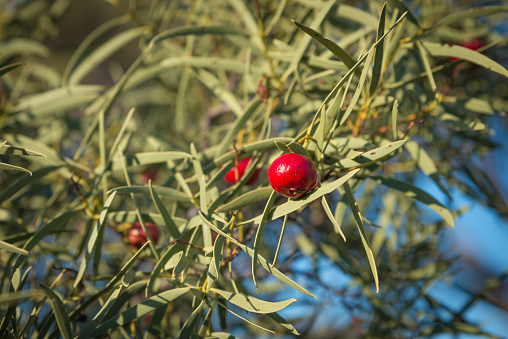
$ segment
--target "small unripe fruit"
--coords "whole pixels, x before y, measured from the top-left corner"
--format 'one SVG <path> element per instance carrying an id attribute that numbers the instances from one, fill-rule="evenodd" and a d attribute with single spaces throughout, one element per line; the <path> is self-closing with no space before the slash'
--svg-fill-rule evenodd
<path id="1" fill-rule="evenodd" d="M 317 172 L 310 158 L 296 153 L 286 153 L 275 159 L 269 168 L 268 172 L 268 176 L 270 184 L 275 191 L 281 195 L 286 197 L 297 198 L 302 196 L 309 192 L 317 183 Z"/>
<path id="2" fill-rule="evenodd" d="M 134 247 L 138 249 L 142 247 L 147 241 L 147 237 L 145 232 L 144 232 L 140 222 L 134 222 L 130 228 L 128 232 L 128 239 L 130 244 Z M 160 233 L 158 227 L 154 224 L 149 222 L 145 222 L 146 227 L 155 244 L 158 242 L 159 237 Z"/>
<path id="3" fill-rule="evenodd" d="M 234 184 L 241 179 L 244 174 L 247 167 L 252 157 L 248 157 L 248 158 L 241 160 L 238 164 L 238 177 L 237 179 L 235 171 L 235 167 L 234 167 L 228 171 L 224 178 L 226 182 L 231 183 L 229 184 Z M 254 184 L 257 180 L 259 176 L 260 170 L 259 168 L 254 171 L 254 172 L 250 178 L 246 183 L 248 185 Z"/>

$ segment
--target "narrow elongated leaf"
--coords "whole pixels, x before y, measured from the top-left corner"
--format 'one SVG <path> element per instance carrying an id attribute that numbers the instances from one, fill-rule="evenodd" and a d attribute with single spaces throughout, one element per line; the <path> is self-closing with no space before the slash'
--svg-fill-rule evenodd
<path id="1" fill-rule="evenodd" d="M 30 238 L 24 245 L 23 249 L 27 251 L 31 251 L 45 236 L 50 234 L 66 223 L 84 210 L 83 208 L 79 208 L 75 209 L 66 211 L 52 219 L 46 224 L 40 227 Z M 26 256 L 19 256 L 13 266 L 13 270 L 20 267 L 22 263 L 26 260 Z"/>
<path id="2" fill-rule="evenodd" d="M 287 145 L 287 146 L 291 151 L 291 152 L 303 155 L 309 158 L 311 158 L 310 154 L 309 153 L 306 148 L 297 143 L 293 142 L 292 142 Z"/>
<path id="3" fill-rule="evenodd" d="M 191 198 L 183 193 L 172 188 L 159 186 L 152 186 L 153 191 L 159 196 L 162 196 L 172 200 L 184 202 L 189 202 Z M 143 194 L 149 196 L 150 194 L 150 188 L 146 186 L 123 186 L 112 189 L 107 193 L 110 194 L 115 191 L 122 194 L 130 193 L 139 194 Z"/>
<path id="4" fill-rule="evenodd" d="M 64 339 L 72 339 L 72 334 L 71 327 L 69 317 L 61 298 L 51 289 L 40 282 L 39 285 L 46 295 L 50 301 L 57 324 L 61 334 Z"/>
<path id="5" fill-rule="evenodd" d="M 3 145 L 0 149 L 0 154 L 12 156 L 36 156 L 45 157 L 47 160 L 47 156 L 41 153 L 27 149 L 28 148 L 17 147 L 9 145 Z"/>
<path id="6" fill-rule="evenodd" d="M 101 25 L 89 34 L 87 36 L 80 44 L 75 51 L 69 60 L 65 69 L 63 73 L 63 83 L 68 85 L 69 76 L 75 68 L 79 65 L 80 61 L 84 59 L 89 53 L 92 48 L 91 46 L 98 41 L 119 27 L 129 22 L 129 17 L 126 15 L 121 17 L 110 20 Z"/>
<path id="7" fill-rule="evenodd" d="M 379 280 L 374 255 L 370 247 L 369 241 L 366 232 L 362 217 L 360 212 L 355 198 L 353 192 L 349 183 L 345 183 L 344 187 L 346 194 L 346 199 L 347 199 L 357 225 L 364 248 L 372 271 L 376 287 L 376 293 L 380 292 L 379 291 Z"/>
<path id="8" fill-rule="evenodd" d="M 378 46 L 377 44 L 374 58 L 374 62 L 372 72 L 372 76 L 370 86 L 370 95 L 372 96 L 377 88 L 379 84 L 383 67 L 384 43 L 384 39 Z M 377 32 L 377 40 L 380 40 L 384 34 L 385 26 L 386 4 L 384 2 L 381 12 Z"/>
<path id="9" fill-rule="evenodd" d="M 297 68 L 300 63 L 303 56 L 311 40 L 311 35 L 306 35 L 299 41 L 293 54 L 290 64 L 285 73 L 281 76 L 281 81 L 283 81 L 289 77 Z M 334 0 L 323 3 L 320 9 L 316 13 L 312 22 L 309 27 L 313 29 L 317 29 L 325 19 L 331 9 L 333 5 L 336 5 Z"/>
<path id="10" fill-rule="evenodd" d="M 277 334 L 273 331 L 248 319 L 242 316 L 230 309 L 220 301 L 218 301 L 218 305 L 222 307 L 232 314 L 236 316 L 246 322 L 258 328 L 266 331 L 272 333 L 272 335 L 276 335 Z"/>
<path id="11" fill-rule="evenodd" d="M 311 296 L 317 299 L 314 295 L 296 283 L 286 276 L 276 268 L 271 266 L 265 258 L 258 254 L 258 260 L 260 265 L 282 282 L 291 287 L 309 296 Z M 254 254 L 252 249 L 243 244 L 239 242 L 222 231 L 206 219 L 204 215 L 199 212 L 201 218 L 205 223 L 211 229 L 230 240 L 233 243 L 239 247 L 244 251 L 250 256 L 253 257 Z"/>
<path id="12" fill-rule="evenodd" d="M 131 155 L 127 155 L 123 158 L 119 157 L 114 157 L 111 162 L 111 167 L 109 168 L 113 171 L 122 170 L 122 162 L 126 162 L 125 163 L 127 167 L 131 166 L 146 165 L 159 163 L 163 163 L 169 160 L 178 160 L 192 157 L 190 154 L 183 152 L 167 151 L 169 152 L 148 152 L 138 153 Z"/>
<path id="13" fill-rule="evenodd" d="M 273 190 L 270 186 L 266 187 L 262 187 L 249 191 L 229 202 L 221 206 L 214 211 L 217 213 L 224 213 L 230 211 L 234 211 L 258 202 L 269 198 Z"/>
<path id="14" fill-rule="evenodd" d="M 20 66 L 24 64 L 22 63 L 13 63 L 15 64 L 11 64 L 1 67 L 0 68 L 0 76 L 1 76 Z"/>
<path id="15" fill-rule="evenodd" d="M 117 283 L 121 281 L 125 274 L 129 271 L 143 251 L 148 246 L 150 242 L 146 242 L 128 261 L 122 268 L 119 273 L 114 276 L 107 284 L 104 288 L 98 291 L 98 292 L 82 303 L 70 313 L 70 319 L 73 320 L 85 309 L 96 301 L 100 297 L 104 294 L 108 292 L 117 285 Z"/>
<path id="16" fill-rule="evenodd" d="M 335 190 L 339 187 L 343 185 L 346 181 L 353 177 L 361 169 L 355 169 L 340 178 L 333 181 L 324 185 L 310 194 L 297 200 L 293 200 L 280 205 L 271 210 L 268 217 L 267 221 L 275 220 L 275 219 L 293 212 L 299 209 L 313 201 L 325 195 L 330 193 Z M 258 223 L 261 221 L 262 215 L 260 215 L 252 219 L 239 224 Z"/>
<path id="17" fill-rule="evenodd" d="M 109 330 L 114 329 L 129 323 L 134 320 L 161 307 L 165 307 L 170 302 L 175 299 L 176 299 L 189 291 L 189 287 L 184 287 L 182 288 L 176 288 L 160 293 L 141 302 L 121 313 L 109 319 L 91 333 L 90 337 L 98 337 L 106 334 Z"/>
<path id="18" fill-rule="evenodd" d="M 102 229 L 105 227 L 105 219 L 110 206 L 117 193 L 115 190 L 110 196 L 105 203 L 98 220 L 95 229 L 94 227 L 87 243 L 86 250 L 74 282 L 74 289 L 79 285 L 91 258 L 93 252 L 96 246 L 96 242 Z"/>
<path id="19" fill-rule="evenodd" d="M 425 48 L 429 54 L 435 57 L 443 57 L 464 59 L 465 60 L 478 65 L 485 68 L 502 75 L 508 78 L 508 70 L 504 67 L 498 63 L 494 61 L 488 57 L 478 52 L 462 46 L 454 45 L 453 46 L 430 42 L 422 41 L 421 43 Z"/>
<path id="20" fill-rule="evenodd" d="M 36 181 L 54 171 L 60 168 L 60 166 L 48 166 L 37 170 L 30 174 L 25 174 L 19 177 L 19 179 L 9 186 L 4 190 L 0 194 L 0 204 L 12 197 L 13 195 L 26 186 Z"/>
<path id="21" fill-rule="evenodd" d="M 219 234 L 216 238 L 213 248 L 213 257 L 209 266 L 208 271 L 208 277 L 206 290 L 208 294 L 212 286 L 217 279 L 219 275 L 223 253 L 224 243 L 226 238 Z M 232 224 L 235 219 L 232 218 L 231 222 L 226 225 L 222 230 L 224 233 L 228 233 L 230 228 L 231 228 Z"/>
<path id="22" fill-rule="evenodd" d="M 112 294 L 105 303 L 97 314 L 80 333 L 77 339 L 88 338 L 93 331 L 99 326 L 108 312 L 114 304 L 120 293 L 122 289 L 122 286 L 119 286 Z"/>
<path id="23" fill-rule="evenodd" d="M 25 172 L 32 176 L 32 172 L 25 168 L 0 162 L 0 170 L 16 171 Z"/>
<path id="24" fill-rule="evenodd" d="M 149 186 L 151 197 L 155 204 L 157 209 L 162 217 L 164 221 L 164 225 L 165 225 L 168 231 L 175 239 L 179 237 L 180 236 L 180 232 L 175 223 L 173 219 L 160 199 L 158 195 L 153 189 L 151 182 L 149 182 Z"/>
<path id="25" fill-rule="evenodd" d="M 258 289 L 257 268 L 258 262 L 257 258 L 262 239 L 262 235 L 264 227 L 267 221 L 270 210 L 278 194 L 273 190 L 270 196 L 265 207 L 256 233 L 254 244 L 252 260 L 252 272 L 254 284 Z"/>
<path id="26" fill-rule="evenodd" d="M 394 138 L 394 140 L 397 140 L 398 138 L 397 122 L 398 118 L 398 112 L 399 104 L 397 100 L 394 100 L 393 106 L 392 109 L 392 130 Z"/>
<path id="27" fill-rule="evenodd" d="M 506 12 L 508 11 L 508 6 L 486 6 L 484 7 L 477 7 L 462 11 L 454 12 L 446 16 L 438 21 L 435 26 L 449 25 L 456 22 L 463 21 L 468 19 L 473 18 Z"/>
<path id="28" fill-rule="evenodd" d="M 426 50 L 423 48 L 422 44 L 418 41 L 415 42 L 417 48 L 420 55 L 420 58 L 424 67 L 427 78 L 429 80 L 429 84 L 434 95 L 437 100 L 438 97 L 438 92 L 437 88 L 432 71 L 429 60 L 428 59 Z"/>
<path id="29" fill-rule="evenodd" d="M 248 121 L 261 105 L 261 100 L 257 97 L 253 99 L 245 109 L 242 115 L 238 117 L 232 127 L 228 131 L 225 137 L 218 148 L 215 157 L 221 156 L 227 149 L 233 145 L 233 141 L 236 137 L 241 128 L 243 128 L 246 122 Z"/>
<path id="30" fill-rule="evenodd" d="M 212 288 L 211 291 L 220 295 L 227 300 L 233 304 L 244 309 L 249 312 L 264 314 L 275 312 L 277 312 L 285 308 L 297 300 L 293 298 L 284 301 L 278 302 L 269 302 L 261 300 L 249 295 L 244 295 L 230 292 L 214 288 Z"/>
<path id="31" fill-rule="evenodd" d="M 173 28 L 158 34 L 150 42 L 150 47 L 164 40 L 175 37 L 179 36 L 188 35 L 204 35 L 208 34 L 229 35 L 247 35 L 247 33 L 239 28 L 234 27 L 218 26 L 185 26 Z"/>
<path id="32" fill-rule="evenodd" d="M 343 159 L 338 162 L 339 167 L 349 168 L 354 167 L 363 167 L 368 165 L 392 153 L 401 147 L 406 143 L 406 140 L 400 140 L 382 146 L 360 154 L 356 156 L 352 159 Z"/>
<path id="33" fill-rule="evenodd" d="M 186 321 L 183 326 L 178 336 L 178 338 L 182 339 L 187 338 L 197 338 L 196 331 L 197 333 L 197 327 L 199 324 L 202 317 L 202 311 L 206 302 L 203 299 Z"/>
<path id="34" fill-rule="evenodd" d="M 91 53 L 81 61 L 81 63 L 76 66 L 70 74 L 68 81 L 70 85 L 74 85 L 80 83 L 85 76 L 113 54 L 133 40 L 143 35 L 148 31 L 146 27 L 135 27 L 118 34 L 113 37 Z"/>
<path id="35" fill-rule="evenodd" d="M 11 244 L 0 240 L 0 250 L 3 250 L 27 256 L 31 254 L 27 251 L 23 249 L 17 247 Z"/>
<path id="36" fill-rule="evenodd" d="M 362 71 L 360 77 L 357 87 L 349 104 L 344 114 L 340 117 L 339 124 L 342 125 L 346 120 L 349 116 L 355 107 L 363 91 L 363 89 L 366 79 L 368 73 L 370 69 L 370 67 L 374 54 L 375 50 L 371 49 L 368 54 Z M 378 40 L 382 43 L 383 40 Z"/>
<path id="37" fill-rule="evenodd" d="M 427 175 L 440 187 L 442 191 L 450 197 L 447 188 L 443 184 L 440 177 L 437 167 L 432 159 L 428 154 L 423 147 L 421 147 L 415 140 L 408 139 L 404 146 L 404 147 L 417 164 L 418 168 Z"/>
<path id="38" fill-rule="evenodd" d="M 301 30 L 317 41 L 329 50 L 347 66 L 351 69 L 357 62 L 351 57 L 351 55 L 335 43 L 325 38 L 318 32 L 309 27 L 306 26 L 293 20 L 292 19 L 293 24 Z"/>
<path id="39" fill-rule="evenodd" d="M 388 0 L 388 2 L 392 4 L 395 7 L 402 13 L 407 13 L 408 19 L 417 26 L 419 27 L 419 24 L 416 18 L 402 2 L 401 0 Z"/>
<path id="40" fill-rule="evenodd" d="M 377 181 L 382 184 L 400 191 L 405 194 L 405 195 L 423 203 L 432 209 L 440 215 L 444 219 L 447 224 L 453 227 L 454 225 L 454 220 L 453 216 L 448 209 L 433 197 L 424 191 L 406 182 L 401 181 L 396 179 L 383 177 L 379 176 L 372 176 L 371 178 Z"/>
<path id="41" fill-rule="evenodd" d="M 332 223 L 336 232 L 340 234 L 346 243 L 346 238 L 344 234 L 341 229 L 341 228 L 336 219 L 332 213 L 330 208 L 326 200 L 325 196 L 322 196 L 322 205 L 325 211 L 325 212 L 329 218 L 329 219 Z"/>

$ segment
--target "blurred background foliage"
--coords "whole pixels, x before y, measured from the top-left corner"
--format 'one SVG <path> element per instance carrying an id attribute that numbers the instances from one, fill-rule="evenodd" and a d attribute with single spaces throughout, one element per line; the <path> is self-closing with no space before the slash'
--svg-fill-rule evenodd
<path id="1" fill-rule="evenodd" d="M 0 0 L 0 287 L 0 337 L 172 337 L 251 338 L 278 335 L 323 338 L 397 338 L 436 337 L 444 333 L 499 337 L 466 316 L 477 303 L 490 303 L 505 320 L 507 308 L 506 273 L 494 274 L 469 261 L 476 283 L 471 287 L 457 281 L 458 267 L 469 260 L 442 244 L 454 223 L 470 206 L 453 202 L 468 195 L 472 204 L 482 204 L 506 221 L 508 214 L 504 177 L 489 160 L 502 145 L 493 130 L 504 132 L 508 103 L 506 18 L 507 4 L 502 1 L 377 1 L 109 0 Z M 289 151 L 310 154 L 319 170 L 321 188 L 294 203 L 272 195 L 265 171 L 276 156 Z M 125 234 L 131 222 L 157 222 L 162 238 L 138 251 L 129 245 Z M 254 158 L 249 174 L 261 167 L 262 176 L 255 186 L 246 186 L 247 176 L 231 187 L 221 180 L 225 173 L 247 155 Z M 430 293 L 436 284 L 445 283 L 467 295 L 463 302 Z"/>

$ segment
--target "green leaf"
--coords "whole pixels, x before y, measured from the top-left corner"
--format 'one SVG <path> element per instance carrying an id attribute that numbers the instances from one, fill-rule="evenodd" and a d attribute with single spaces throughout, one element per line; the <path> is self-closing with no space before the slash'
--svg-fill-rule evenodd
<path id="1" fill-rule="evenodd" d="M 430 87 L 437 101 L 439 95 L 430 64 L 429 60 L 428 59 L 426 50 L 424 49 L 422 45 L 419 41 L 415 41 L 418 51 L 420 55 L 420 58 L 424 67 Z"/>
<path id="2" fill-rule="evenodd" d="M 404 13 L 390 28 L 381 38 L 377 40 L 375 44 L 371 48 L 371 50 L 358 60 L 354 66 L 342 78 L 334 87 L 329 93 L 323 102 L 318 110 L 319 111 L 335 97 L 340 88 L 346 83 L 351 76 L 353 72 L 357 69 L 370 54 L 370 51 L 383 41 L 383 40 L 403 19 L 407 13 Z"/>
<path id="3" fill-rule="evenodd" d="M 92 296 L 87 300 L 83 302 L 76 308 L 71 312 L 70 317 L 71 319 L 75 319 L 81 312 L 96 301 L 101 295 L 106 293 L 114 287 L 117 286 L 116 285 L 130 269 L 144 250 L 149 244 L 149 242 L 146 242 L 129 260 L 122 268 L 119 273 L 118 273 L 109 281 L 105 287 Z"/>
<path id="4" fill-rule="evenodd" d="M 342 125 L 347 119 L 355 107 L 358 100 L 363 91 L 363 89 L 368 72 L 369 72 L 371 63 L 374 55 L 375 50 L 373 47 L 368 53 L 365 63 L 363 67 L 357 87 L 353 95 L 353 97 L 349 103 L 347 108 L 344 114 L 340 117 L 339 124 Z M 384 40 L 379 40 L 380 43 Z"/>
<path id="5" fill-rule="evenodd" d="M 153 187 L 150 180 L 149 187 L 151 196 L 158 211 L 164 220 L 164 224 L 169 233 L 176 239 L 180 236 L 180 232 L 177 227 L 173 219 L 167 210 L 157 194 L 153 189 Z"/>
<path id="6" fill-rule="evenodd" d="M 310 154 L 309 153 L 306 148 L 299 144 L 294 142 L 292 142 L 287 145 L 287 146 L 290 150 L 293 154 L 294 153 L 306 156 L 306 157 L 311 158 Z"/>
<path id="7" fill-rule="evenodd" d="M 273 312 L 275 313 L 268 313 L 267 316 L 268 316 L 277 323 L 281 326 L 287 330 L 291 333 L 295 335 L 300 335 L 300 333 L 285 319 L 277 313 Z"/>
<path id="8" fill-rule="evenodd" d="M 335 43 L 325 38 L 318 32 L 309 27 L 306 26 L 293 20 L 292 19 L 293 24 L 301 30 L 317 41 L 329 50 L 350 69 L 353 68 L 356 62 L 345 50 Z"/>
<path id="9" fill-rule="evenodd" d="M 277 269 L 269 264 L 267 260 L 260 255 L 258 255 L 259 264 L 278 279 L 287 285 L 309 296 L 313 297 L 317 299 L 314 295 L 290 279 Z M 205 223 L 211 229 L 230 240 L 233 243 L 239 247 L 244 251 L 250 256 L 253 257 L 254 254 L 252 249 L 243 244 L 239 242 L 235 239 L 223 232 L 209 221 L 208 221 L 204 215 L 199 212 L 201 218 Z"/>
<path id="10" fill-rule="evenodd" d="M 79 64 L 89 53 L 92 48 L 92 45 L 96 43 L 101 39 L 109 34 L 116 29 L 125 24 L 129 22 L 129 17 L 126 15 L 121 17 L 112 19 L 102 24 L 89 34 L 86 37 L 80 44 L 75 51 L 69 60 L 65 69 L 63 73 L 63 83 L 68 84 L 69 80 L 69 76 L 72 72 Z"/>
<path id="11" fill-rule="evenodd" d="M 421 202 L 429 207 L 439 214 L 445 221 L 449 225 L 453 227 L 454 225 L 454 218 L 448 209 L 433 197 L 426 192 L 406 182 L 401 181 L 396 179 L 377 176 L 369 177 L 384 185 L 395 189 L 403 193 L 407 196 Z"/>
<path id="12" fill-rule="evenodd" d="M 338 162 L 337 165 L 342 168 L 360 167 L 364 167 L 371 164 L 376 161 L 392 153 L 398 149 L 405 144 L 407 140 L 399 140 L 379 147 L 359 154 L 352 159 L 343 159 Z"/>
<path id="13" fill-rule="evenodd" d="M 5 65 L 7 66 L 0 67 L 0 76 L 1 76 L 20 66 L 24 64 L 22 63 L 12 63 L 14 64 Z"/>
<path id="14" fill-rule="evenodd" d="M 120 293 L 122 289 L 122 285 L 120 285 L 111 295 L 106 302 L 92 320 L 88 324 L 80 333 L 80 335 L 75 339 L 89 338 L 91 333 L 99 326 L 111 308 L 114 304 Z"/>
<path id="15" fill-rule="evenodd" d="M 346 238 L 344 234 L 341 229 L 341 228 L 336 219 L 332 213 L 330 208 L 326 200 L 325 196 L 322 196 L 321 201 L 322 199 L 322 205 L 325 211 L 325 212 L 329 218 L 329 219 L 332 223 L 336 232 L 340 234 L 346 243 Z"/>
<path id="16" fill-rule="evenodd" d="M 238 28 L 234 27 L 218 26 L 185 26 L 173 28 L 158 34 L 150 42 L 149 48 L 159 43 L 164 40 L 179 36 L 190 35 L 204 35 L 208 34 L 227 35 L 247 35 L 247 33 Z"/>
<path id="17" fill-rule="evenodd" d="M 138 153 L 131 155 L 127 155 L 124 157 L 115 156 L 112 160 L 110 169 L 113 171 L 122 170 L 122 162 L 125 162 L 126 166 L 151 165 L 149 164 L 163 163 L 169 160 L 179 160 L 189 158 L 192 156 L 185 152 L 167 151 L 169 152 L 148 152 Z M 99 172 L 103 170 L 99 168 L 95 171 L 99 173 Z"/>
<path id="18" fill-rule="evenodd" d="M 380 292 L 379 291 L 379 280 L 374 255 L 371 249 L 362 218 L 359 208 L 350 185 L 347 182 L 343 185 L 346 193 L 346 198 L 348 202 L 356 223 L 358 229 L 361 237 L 362 243 L 366 252 L 367 257 L 372 271 L 375 282 L 376 288 L 376 293 Z"/>
<path id="19" fill-rule="evenodd" d="M 393 104 L 392 111 L 392 130 L 394 138 L 394 140 L 397 140 L 398 138 L 397 134 L 398 134 L 397 126 L 398 114 L 399 104 L 398 100 L 395 99 Z"/>
<path id="20" fill-rule="evenodd" d="M 468 19 L 473 18 L 506 12 L 508 11 L 508 6 L 487 6 L 483 7 L 477 7 L 466 10 L 454 12 L 451 13 L 438 21 L 434 26 L 438 26 L 449 25 L 456 22 L 463 22 Z"/>
<path id="21" fill-rule="evenodd" d="M 285 73 L 282 75 L 281 80 L 282 81 L 286 80 L 292 73 L 296 71 L 307 48 L 311 40 L 311 35 L 306 35 L 299 41 L 292 54 L 290 64 L 287 68 Z M 309 26 L 309 28 L 315 29 L 319 27 L 325 19 L 331 9 L 335 4 L 334 0 L 322 3 L 321 4 L 321 8 L 317 11 L 312 22 Z"/>
<path id="22" fill-rule="evenodd" d="M 206 289 L 207 293 L 209 293 L 211 288 L 216 280 L 218 279 L 219 274 L 222 260 L 223 256 L 223 251 L 225 240 L 226 238 L 219 234 L 216 238 L 213 248 L 213 256 L 210 264 L 208 270 L 208 277 Z M 236 218 L 232 218 L 229 224 L 225 225 L 222 230 L 224 233 L 228 233 L 235 219 Z"/>
<path id="23" fill-rule="evenodd" d="M 84 77 L 108 58 L 133 40 L 147 33 L 147 27 L 135 27 L 120 33 L 116 35 L 82 59 L 80 63 L 73 67 L 72 71 L 69 75 L 68 84 L 73 85 L 80 83 Z"/>
<path id="24" fill-rule="evenodd" d="M 228 131 L 226 135 L 223 140 L 219 146 L 215 155 L 216 158 L 220 156 L 233 145 L 233 142 L 241 128 L 243 128 L 247 121 L 248 121 L 261 105 L 261 100 L 257 97 L 255 97 L 244 110 L 242 114 L 236 119 L 232 127 Z"/>
<path id="25" fill-rule="evenodd" d="M 478 65 L 485 68 L 502 75 L 508 78 L 508 70 L 498 63 L 494 61 L 488 57 L 476 51 L 467 48 L 462 46 L 454 45 L 453 46 L 430 42 L 424 41 L 420 42 L 430 55 L 437 57 L 443 57 L 464 59 L 465 60 Z"/>
<path id="26" fill-rule="evenodd" d="M 192 338 L 198 338 L 196 334 L 197 330 L 197 326 L 198 326 L 202 317 L 202 311 L 206 302 L 203 299 L 198 306 L 194 310 L 184 324 L 179 333 L 178 336 L 179 339 Z"/>
<path id="27" fill-rule="evenodd" d="M 183 193 L 172 188 L 160 186 L 152 186 L 152 190 L 159 196 L 162 196 L 172 200 L 183 202 L 189 202 L 191 198 Z M 116 191 L 119 193 L 124 194 L 130 193 L 137 194 L 143 194 L 149 196 L 150 194 L 150 188 L 146 186 L 123 186 L 119 187 L 109 190 L 108 195 Z"/>
<path id="28" fill-rule="evenodd" d="M 0 249 L 14 253 L 27 256 L 31 254 L 27 251 L 23 249 L 17 247 L 9 243 L 0 240 Z"/>
<path id="29" fill-rule="evenodd" d="M 210 336 L 206 336 L 205 339 L 240 339 L 232 335 L 228 333 L 222 332 L 212 332 Z"/>
<path id="30" fill-rule="evenodd" d="M 90 337 L 98 337 L 106 334 L 110 330 L 115 329 L 143 316 L 144 315 L 153 311 L 158 308 L 167 306 L 169 302 L 181 296 L 189 291 L 189 287 L 185 287 L 181 288 L 176 288 L 160 293 L 141 302 L 121 313 L 114 316 L 95 329 L 90 335 Z"/>
<path id="31" fill-rule="evenodd" d="M 268 216 L 267 222 L 268 221 L 274 220 L 280 217 L 291 213 L 299 209 L 313 201 L 323 196 L 332 192 L 341 186 L 356 174 L 360 171 L 360 169 L 356 169 L 349 172 L 345 175 L 340 178 L 333 181 L 324 185 L 318 189 L 307 195 L 297 200 L 293 200 L 280 205 L 271 210 Z M 261 221 L 262 215 L 259 216 L 244 222 L 240 223 L 239 225 L 251 223 L 258 223 Z"/>
<path id="32" fill-rule="evenodd" d="M 47 159 L 47 156 L 41 153 L 24 148 L 20 147 L 16 147 L 9 145 L 5 144 L 0 147 L 0 154 L 4 155 L 13 156 L 38 156 L 43 157 Z"/>
<path id="33" fill-rule="evenodd" d="M 0 204 L 9 199 L 16 193 L 26 186 L 36 181 L 50 173 L 60 168 L 60 166 L 48 166 L 37 170 L 30 174 L 25 174 L 19 177 L 19 179 L 5 189 L 0 193 Z"/>
<path id="34" fill-rule="evenodd" d="M 408 138 L 404 147 L 408 152 L 413 159 L 417 164 L 418 168 L 432 179 L 441 189 L 441 190 L 451 198 L 446 187 L 442 183 L 437 167 L 432 159 L 424 149 L 415 141 Z"/>
<path id="35" fill-rule="evenodd" d="M 96 247 L 96 243 L 98 238 L 101 231 L 105 226 L 104 222 L 106 218 L 107 213 L 115 197 L 117 192 L 115 190 L 109 197 L 105 203 L 98 220 L 96 226 L 92 231 L 88 240 L 85 253 L 75 278 L 73 286 L 77 288 L 80 283 L 91 258 L 92 253 Z"/>
<path id="36" fill-rule="evenodd" d="M 256 234 L 254 244 L 252 259 L 252 274 L 254 283 L 257 289 L 258 287 L 257 269 L 258 261 L 258 254 L 262 239 L 262 235 L 264 227 L 267 221 L 270 210 L 278 194 L 273 190 L 270 196 L 264 209 Z"/>
<path id="37" fill-rule="evenodd" d="M 381 41 L 381 43 L 377 45 L 374 58 L 374 62 L 372 72 L 372 76 L 370 86 L 370 95 L 373 96 L 375 91 L 380 83 L 381 75 L 383 68 L 384 43 L 384 41 Z M 380 16 L 377 32 L 377 40 L 380 40 L 384 33 L 385 27 L 386 5 L 386 1 L 383 5 Z"/>
<path id="38" fill-rule="evenodd" d="M 273 190 L 270 186 L 266 187 L 262 187 L 249 191 L 229 202 L 221 206 L 214 211 L 217 213 L 226 213 L 229 211 L 235 211 L 245 207 L 263 200 L 268 199 Z"/>
<path id="39" fill-rule="evenodd" d="M 78 85 L 65 88 L 59 88 L 50 90 L 37 94 L 26 96 L 21 98 L 16 106 L 12 109 L 13 113 L 20 113 L 11 116 L 16 122 L 30 123 L 36 119 L 46 119 L 46 115 L 55 113 L 78 107 L 84 104 L 88 104 L 98 98 L 102 91 L 103 87 L 96 85 Z"/>
<path id="40" fill-rule="evenodd" d="M 250 154 L 255 151 L 264 152 L 268 150 L 276 148 L 275 141 L 277 141 L 285 143 L 289 143 L 293 141 L 292 138 L 284 137 L 277 137 L 254 142 L 248 144 L 244 144 L 241 150 L 238 150 L 238 156 L 241 157 L 246 154 Z M 234 150 L 214 159 L 207 165 L 203 169 L 204 174 L 208 174 L 214 169 L 218 168 L 226 163 L 235 159 L 236 153 Z"/>
<path id="41" fill-rule="evenodd" d="M 46 224 L 40 227 L 30 238 L 24 245 L 23 249 L 27 251 L 31 251 L 46 235 L 50 234 L 66 223 L 84 210 L 81 206 L 80 208 L 68 210 L 59 215 L 52 219 Z M 26 260 L 26 256 L 21 256 L 17 258 L 17 259 L 12 268 L 14 270 L 20 267 L 22 263 Z"/>
<path id="42" fill-rule="evenodd" d="M 230 309 L 220 301 L 217 301 L 218 305 L 225 309 L 232 314 L 243 320 L 248 323 L 258 328 L 266 331 L 272 333 L 272 335 L 276 335 L 277 334 L 273 331 L 265 327 L 253 322 L 250 320 L 242 316 L 235 312 Z"/>
<path id="43" fill-rule="evenodd" d="M 227 300 L 233 304 L 249 312 L 264 314 L 270 313 L 277 312 L 285 308 L 297 300 L 293 298 L 284 301 L 278 302 L 269 302 L 258 299 L 252 296 L 234 293 L 214 288 L 212 288 L 211 291 L 220 295 Z"/>
<path id="44" fill-rule="evenodd" d="M 25 172 L 32 176 L 32 172 L 22 167 L 17 166 L 4 163 L 0 162 L 0 170 L 4 170 L 17 171 Z"/>
<path id="45" fill-rule="evenodd" d="M 414 15 L 410 12 L 408 8 L 399 0 L 388 0 L 388 2 L 392 4 L 395 7 L 402 13 L 407 13 L 408 19 L 417 26 L 420 27 L 418 22 Z"/>
<path id="46" fill-rule="evenodd" d="M 60 296 L 56 294 L 53 290 L 41 283 L 38 284 L 42 289 L 50 301 L 57 324 L 61 334 L 64 339 L 71 339 L 72 335 L 71 326 L 68 314 Z"/>

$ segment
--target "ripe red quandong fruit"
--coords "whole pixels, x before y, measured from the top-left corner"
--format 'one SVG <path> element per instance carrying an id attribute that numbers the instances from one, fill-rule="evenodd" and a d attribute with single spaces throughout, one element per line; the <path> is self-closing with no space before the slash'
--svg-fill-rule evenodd
<path id="1" fill-rule="evenodd" d="M 229 184 L 234 184 L 241 179 L 244 174 L 247 167 L 252 157 L 248 157 L 248 158 L 241 160 L 238 164 L 238 178 L 236 177 L 235 168 L 236 167 L 234 167 L 227 172 L 224 178 L 226 182 L 231 183 Z M 254 172 L 250 178 L 246 183 L 248 185 L 254 184 L 257 180 L 259 176 L 260 170 L 259 168 L 254 171 Z"/>
<path id="2" fill-rule="evenodd" d="M 286 197 L 297 198 L 302 196 L 309 192 L 317 183 L 317 172 L 310 158 L 296 153 L 287 153 L 277 157 L 268 169 L 268 176 L 270 184 L 275 191 L 281 195 Z"/>
<path id="3" fill-rule="evenodd" d="M 134 222 L 130 228 L 128 232 L 128 239 L 130 244 L 134 247 L 138 249 L 142 247 L 147 241 L 147 237 L 141 226 L 140 222 Z M 158 242 L 159 237 L 160 233 L 158 227 L 154 224 L 149 222 L 145 222 L 146 227 L 155 244 Z"/>

